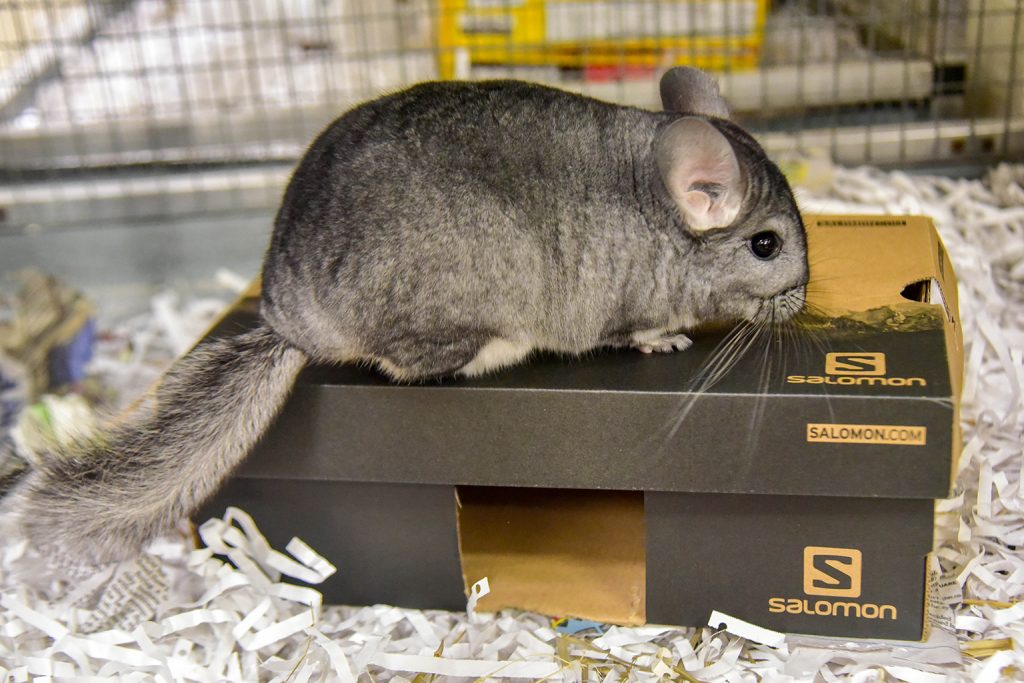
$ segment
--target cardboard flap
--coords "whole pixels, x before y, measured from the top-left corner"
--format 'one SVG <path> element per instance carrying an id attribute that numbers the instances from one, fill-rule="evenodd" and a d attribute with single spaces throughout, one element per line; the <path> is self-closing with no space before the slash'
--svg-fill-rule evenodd
<path id="1" fill-rule="evenodd" d="M 940 305 L 938 301 L 945 300 L 950 307 L 943 306 L 947 318 L 952 319 L 948 311 L 956 309 L 955 280 L 940 241 L 929 218 L 920 216 L 847 216 L 805 215 L 804 219 L 809 239 L 808 252 L 811 280 L 808 290 L 808 304 L 816 311 L 837 317 L 887 306 Z M 922 298 L 907 298 L 917 284 L 921 284 Z M 937 282 L 942 292 L 930 291 L 927 283 Z"/>
<path id="2" fill-rule="evenodd" d="M 805 215 L 809 241 L 808 255 L 811 271 L 811 284 L 808 288 L 808 308 L 833 316 L 858 316 L 875 309 L 892 309 L 913 316 L 921 305 L 927 310 L 941 310 L 952 408 L 952 449 L 950 486 L 954 478 L 962 445 L 959 422 L 959 405 L 964 369 L 963 343 L 955 272 L 944 246 L 930 219 L 924 216 L 844 215 Z"/>

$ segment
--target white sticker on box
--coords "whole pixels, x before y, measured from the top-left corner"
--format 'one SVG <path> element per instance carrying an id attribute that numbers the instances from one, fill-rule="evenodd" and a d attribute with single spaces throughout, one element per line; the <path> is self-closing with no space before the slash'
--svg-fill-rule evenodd
<path id="1" fill-rule="evenodd" d="M 785 641 L 785 635 L 781 633 L 760 627 L 745 621 L 714 610 L 709 619 L 708 624 L 714 628 L 722 628 L 732 634 L 753 642 L 775 647 L 783 645 Z"/>

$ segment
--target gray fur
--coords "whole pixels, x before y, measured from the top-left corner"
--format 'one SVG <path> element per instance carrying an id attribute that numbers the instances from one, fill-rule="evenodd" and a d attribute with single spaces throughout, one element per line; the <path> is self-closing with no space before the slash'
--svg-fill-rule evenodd
<path id="1" fill-rule="evenodd" d="M 707 73 L 691 67 L 676 67 L 665 73 L 660 84 L 660 95 L 665 110 L 726 119 L 730 116 L 727 104 L 720 94 L 717 82 Z"/>
<path id="2" fill-rule="evenodd" d="M 53 456 L 13 493 L 28 531 L 37 539 L 55 538 L 92 557 L 107 558 L 134 551 L 143 541 L 194 510 L 244 456 L 280 407 L 304 362 L 371 362 L 398 381 L 411 381 L 461 372 L 470 374 L 515 361 L 536 348 L 577 355 L 603 345 L 629 345 L 658 350 L 685 349 L 689 340 L 675 333 L 706 322 L 788 316 L 792 307 L 779 305 L 807 282 L 806 250 L 802 225 L 787 181 L 752 138 L 727 120 L 708 119 L 742 172 L 727 189 L 688 175 L 685 187 L 668 189 L 658 158 L 689 161 L 705 126 L 683 126 L 687 134 L 665 134 L 681 112 L 648 112 L 519 82 L 426 83 L 354 108 L 328 127 L 301 161 L 283 199 L 263 268 L 262 328 L 208 345 L 189 355 L 163 382 L 154 409 L 113 427 L 76 453 Z M 730 226 L 702 231 L 687 223 L 674 194 L 705 191 L 709 207 L 726 195 L 739 203 Z M 748 245 L 752 234 L 774 229 L 785 241 L 781 255 L 771 262 L 755 259 Z"/>
<path id="3" fill-rule="evenodd" d="M 306 358 L 264 326 L 236 337 L 206 342 L 177 363 L 164 379 L 152 401 L 122 423 L 113 424 L 71 452 L 51 454 L 21 481 L 7 502 L 17 510 L 26 533 L 39 544 L 53 543 L 62 551 L 85 560 L 99 562 L 130 556 L 144 543 L 190 513 L 215 490 L 219 483 L 245 456 L 279 410 Z"/>
<path id="4" fill-rule="evenodd" d="M 807 280 L 803 228 L 786 180 L 750 137 L 730 122 L 714 119 L 709 123 L 729 141 L 745 178 L 735 188 L 741 195 L 739 216 L 730 228 L 701 234 L 687 228 L 656 164 L 662 135 L 679 116 L 613 105 L 548 88 L 516 82 L 429 83 L 368 103 L 346 114 L 320 136 L 298 168 L 286 194 L 264 266 L 263 315 L 273 329 L 310 356 L 322 361 L 373 360 L 397 380 L 451 374 L 466 366 L 489 340 L 502 339 L 540 349 L 574 354 L 628 339 L 639 330 L 675 330 L 713 320 L 749 318 L 770 298 Z M 775 229 L 787 243 L 782 256 L 771 262 L 758 261 L 746 247 L 750 236 L 765 229 Z"/>
<path id="5" fill-rule="evenodd" d="M 0 438 L 0 500 L 4 497 L 9 490 L 23 477 L 27 470 L 28 464 L 16 454 L 13 442 L 9 439 Z"/>

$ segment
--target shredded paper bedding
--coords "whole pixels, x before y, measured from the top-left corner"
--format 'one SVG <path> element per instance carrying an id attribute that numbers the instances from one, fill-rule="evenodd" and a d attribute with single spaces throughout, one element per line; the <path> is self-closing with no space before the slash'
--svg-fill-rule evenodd
<path id="1" fill-rule="evenodd" d="M 835 169 L 830 187 L 800 197 L 806 211 L 842 213 L 922 213 L 933 217 L 958 272 L 966 356 L 962 417 L 965 442 L 954 498 L 938 503 L 931 637 L 924 643 L 893 643 L 786 636 L 716 613 L 705 628 L 591 626 L 576 632 L 539 615 L 519 612 L 476 613 L 474 603 L 487 589 L 486 580 L 473 587 L 466 612 L 419 611 L 388 606 L 348 607 L 323 605 L 319 591 L 289 583 L 290 578 L 316 584 L 339 570 L 296 537 L 283 549 L 271 549 L 250 516 L 235 508 L 199 526 L 200 549 L 194 549 L 187 529 L 157 541 L 138 559 L 97 569 L 56 566 L 20 539 L 10 519 L 0 517 L 0 681 L 188 680 L 193 681 L 319 681 L 527 679 L 569 681 L 866 681 L 903 680 L 911 682 L 1024 680 L 1024 528 L 1024 492 L 1020 489 L 1024 446 L 1024 166 L 1003 165 L 978 182 L 866 169 Z M 170 294 L 154 301 L 151 312 L 113 328 L 104 336 L 91 372 L 123 402 L 141 393 L 175 354 L 185 349 L 224 304 L 204 300 L 181 304 Z M 73 399 L 45 400 L 54 437 L 63 438 L 91 419 L 89 410 Z M 33 444 L 32 422 L 24 422 L 19 433 L 23 448 Z"/>

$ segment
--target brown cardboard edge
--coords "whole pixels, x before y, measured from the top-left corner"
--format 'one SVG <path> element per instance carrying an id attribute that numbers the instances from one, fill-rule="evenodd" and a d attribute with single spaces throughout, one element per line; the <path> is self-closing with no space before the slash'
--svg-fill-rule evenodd
<path id="1" fill-rule="evenodd" d="M 462 509 L 462 505 L 458 486 L 452 486 L 455 509 L 455 522 L 460 569 L 463 582 L 463 589 L 468 601 L 471 591 L 471 586 L 484 577 L 477 579 L 471 583 L 468 575 L 466 571 L 466 565 L 463 552 L 464 544 L 461 521 Z"/>
<path id="2" fill-rule="evenodd" d="M 921 636 L 917 642 L 924 642 L 928 640 L 931 634 L 932 628 L 931 621 L 932 613 L 931 602 L 933 593 L 936 589 L 936 578 L 931 570 L 931 560 L 933 553 L 929 552 L 924 558 L 925 569 L 924 576 L 924 607 L 922 611 L 922 617 L 923 621 L 921 629 Z"/>
<path id="3" fill-rule="evenodd" d="M 959 307 L 958 284 L 954 266 L 936 229 L 932 226 L 937 278 L 950 318 L 944 325 L 945 344 L 952 391 L 952 451 L 950 459 L 951 466 L 949 495 L 951 495 L 956 482 L 963 446 L 962 428 L 960 422 L 960 407 L 965 367 L 963 332 Z"/>

